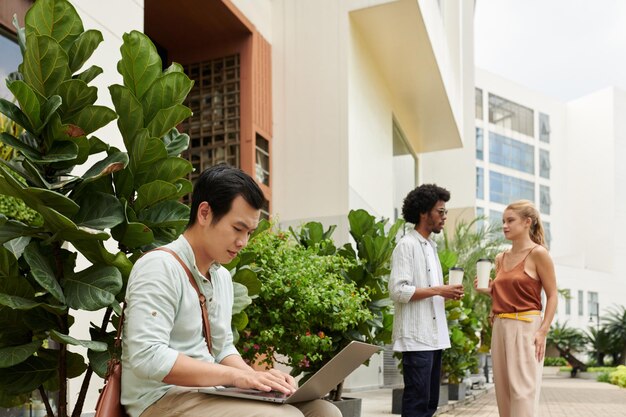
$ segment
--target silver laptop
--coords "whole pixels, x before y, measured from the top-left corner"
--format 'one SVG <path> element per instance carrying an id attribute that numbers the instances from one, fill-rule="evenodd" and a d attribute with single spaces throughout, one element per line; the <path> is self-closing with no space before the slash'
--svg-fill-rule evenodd
<path id="1" fill-rule="evenodd" d="M 295 403 L 322 398 L 375 353 L 382 349 L 378 346 L 361 342 L 352 341 L 292 394 L 288 396 L 279 392 L 266 392 L 250 389 L 243 389 L 232 387 L 203 388 L 198 391 L 210 394 L 278 403 Z"/>

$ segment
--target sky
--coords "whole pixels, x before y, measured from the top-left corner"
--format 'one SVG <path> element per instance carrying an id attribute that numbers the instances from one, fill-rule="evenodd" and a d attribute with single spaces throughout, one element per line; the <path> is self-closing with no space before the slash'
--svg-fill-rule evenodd
<path id="1" fill-rule="evenodd" d="M 616 86 L 626 90 L 626 1 L 622 0 L 477 0 L 475 12 L 475 62 L 476 66 L 516 82 L 531 89 L 565 101 L 579 97 L 610 86 Z"/>

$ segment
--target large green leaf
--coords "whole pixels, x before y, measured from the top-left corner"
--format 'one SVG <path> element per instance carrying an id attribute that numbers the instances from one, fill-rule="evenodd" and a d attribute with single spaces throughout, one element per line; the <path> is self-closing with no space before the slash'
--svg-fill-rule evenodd
<path id="1" fill-rule="evenodd" d="M 55 40 L 47 36 L 33 36 L 27 37 L 26 46 L 27 47 L 22 68 L 24 80 L 43 96 L 47 97 L 53 94 L 61 83 L 70 77 L 67 54 L 59 45 Z"/>
<path id="2" fill-rule="evenodd" d="M 108 347 L 106 343 L 97 341 L 87 340 L 79 340 L 74 338 L 70 336 L 59 332 L 55 330 L 51 330 L 50 333 L 51 338 L 57 342 L 77 346 L 82 346 L 88 349 L 99 352 L 106 351 Z"/>
<path id="3" fill-rule="evenodd" d="M 41 104 L 45 99 L 37 94 L 31 87 L 22 80 L 17 80 L 6 83 L 8 87 L 17 100 L 22 111 L 28 119 L 32 127 L 36 132 L 41 126 Z"/>
<path id="4" fill-rule="evenodd" d="M 16 257 L 14 255 L 11 251 L 3 246 L 0 246 L 0 282 L 6 284 L 9 279 L 17 277 L 19 273 L 19 271 Z M 5 292 L 3 286 L 0 286 L 0 292 Z"/>
<path id="5" fill-rule="evenodd" d="M 117 85 L 111 85 L 109 89 L 114 105 L 119 116 L 117 123 L 119 129 L 122 134 L 127 151 L 131 149 L 131 142 L 139 130 L 144 127 L 144 122 L 143 109 L 139 101 L 128 87 Z"/>
<path id="6" fill-rule="evenodd" d="M 84 108 L 73 118 L 75 123 L 74 124 L 81 128 L 85 133 L 87 135 L 101 128 L 117 118 L 117 114 L 112 110 L 107 107 L 92 105 Z"/>
<path id="7" fill-rule="evenodd" d="M 74 309 L 81 310 L 95 311 L 108 306 L 115 301 L 115 297 L 122 287 L 123 284 L 121 275 L 117 268 L 111 266 L 93 265 L 92 266 L 74 275 L 66 274 L 62 284 L 65 293 L 67 304 Z"/>
<path id="8" fill-rule="evenodd" d="M 134 139 L 129 150 L 129 167 L 134 177 L 136 188 L 138 188 L 145 183 L 150 182 L 146 180 L 146 176 L 153 170 L 158 161 L 166 159 L 167 155 L 163 142 L 156 138 L 150 137 L 145 129 L 141 129 Z"/>
<path id="9" fill-rule="evenodd" d="M 81 253 L 93 264 L 104 264 L 116 267 L 121 272 L 124 279 L 127 279 L 132 268 L 133 264 L 123 252 L 119 252 L 114 255 L 108 252 L 101 241 L 83 241 L 81 242 L 77 242 L 76 246 Z"/>
<path id="10" fill-rule="evenodd" d="M 35 280 L 57 300 L 61 303 L 65 303 L 65 298 L 63 294 L 63 291 L 55 275 L 55 271 L 50 263 L 50 255 L 42 253 L 40 246 L 38 241 L 32 241 L 26 248 L 23 255 L 30 268 L 31 274 Z"/>
<path id="11" fill-rule="evenodd" d="M 162 67 L 161 60 L 152 41 L 144 34 L 134 30 L 123 35 L 123 44 L 120 49 L 122 57 L 117 66 L 118 71 L 123 77 L 124 83 L 134 94 L 137 98 L 141 99 L 152 83 L 161 75 Z"/>
<path id="12" fill-rule="evenodd" d="M 152 230 L 147 225 L 136 222 L 126 222 L 117 226 L 111 230 L 112 236 L 120 243 L 130 248 L 139 248 L 148 245 L 154 241 L 154 235 Z"/>
<path id="13" fill-rule="evenodd" d="M 31 123 L 28 116 L 17 106 L 4 98 L 0 98 L 0 113 L 4 114 L 8 118 L 12 120 L 20 126 L 27 130 L 34 133 L 35 129 Z M 7 132 L 4 134 L 10 136 Z"/>
<path id="14" fill-rule="evenodd" d="M 82 72 L 73 76 L 74 79 L 78 79 L 84 81 L 85 83 L 89 83 L 99 75 L 103 73 L 103 69 L 100 67 L 94 65 L 89 67 L 89 68 Z"/>
<path id="15" fill-rule="evenodd" d="M 167 159 L 157 162 L 153 167 L 152 171 L 146 172 L 145 181 L 161 180 L 169 182 L 172 182 L 186 176 L 188 174 L 193 171 L 193 165 L 187 160 L 177 157 L 168 157 Z"/>
<path id="16" fill-rule="evenodd" d="M 178 104 L 173 106 L 159 110 L 147 126 L 150 136 L 155 137 L 160 137 L 164 135 L 173 127 L 179 124 L 184 120 L 192 115 L 191 110 L 182 104 Z"/>
<path id="17" fill-rule="evenodd" d="M 97 352 L 89 350 L 87 354 L 89 361 L 89 363 L 95 373 L 103 379 L 106 375 L 109 360 L 111 359 L 111 355 L 109 351 Z"/>
<path id="18" fill-rule="evenodd" d="M 366 211 L 362 209 L 357 210 L 351 210 L 348 216 L 350 227 L 350 231 L 356 241 L 360 241 L 365 233 L 366 233 L 373 227 L 375 222 L 375 218 Z"/>
<path id="19" fill-rule="evenodd" d="M 0 368 L 5 368 L 13 366 L 25 361 L 29 357 L 39 349 L 42 344 L 42 340 L 36 340 L 32 342 L 27 344 L 16 346 L 12 346 L 0 348 Z"/>
<path id="20" fill-rule="evenodd" d="M 99 43 L 103 41 L 103 37 L 101 32 L 96 30 L 88 30 L 80 34 L 69 50 L 69 64 L 71 72 L 73 73 L 79 70 L 93 53 L 99 44 Z"/>
<path id="21" fill-rule="evenodd" d="M 242 312 L 246 307 L 252 303 L 252 299 L 249 297 L 248 292 L 246 286 L 237 282 L 233 282 L 234 299 L 233 304 L 232 310 L 232 314 L 235 315 Z"/>
<path id="22" fill-rule="evenodd" d="M 189 219 L 189 207 L 177 201 L 168 200 L 170 201 L 164 201 L 153 206 L 138 213 L 138 219 L 150 227 L 178 227 L 186 225 Z"/>
<path id="23" fill-rule="evenodd" d="M 32 300 L 17 296 L 9 295 L 0 293 L 0 305 L 8 307 L 14 310 L 29 310 L 38 307 L 43 304 Z"/>
<path id="24" fill-rule="evenodd" d="M 150 85 L 144 96 L 140 99 L 143 107 L 145 122 L 148 123 L 154 118 L 159 110 L 171 107 L 177 104 L 182 104 L 193 85 L 193 81 L 188 78 L 184 73 L 176 71 L 164 74 Z"/>
<path id="25" fill-rule="evenodd" d="M 58 162 L 69 161 L 73 160 L 77 158 L 79 154 L 79 149 L 77 144 L 73 142 L 67 141 L 55 141 L 49 151 L 45 154 L 38 160 L 32 160 L 33 162 L 46 163 L 51 163 Z"/>
<path id="26" fill-rule="evenodd" d="M 71 79 L 65 81 L 58 86 L 57 94 L 62 98 L 62 104 L 59 109 L 59 112 L 63 123 L 67 123 L 72 120 L 72 116 L 80 112 L 84 107 L 93 105 L 97 99 L 97 88 L 88 86 L 84 81 L 76 79 Z"/>
<path id="27" fill-rule="evenodd" d="M 109 234 L 103 231 L 96 229 L 89 228 L 84 226 L 77 226 L 72 223 L 72 227 L 66 227 L 58 231 L 57 235 L 60 240 L 66 240 L 73 243 L 78 241 L 87 240 L 106 240 L 110 238 Z"/>
<path id="28" fill-rule="evenodd" d="M 51 0 L 38 0 L 27 12 L 25 18 L 25 25 L 27 41 L 26 46 L 28 50 L 28 38 L 38 35 L 46 35 L 53 38 L 67 51 L 74 42 L 83 31 L 83 27 L 82 22 L 78 14 L 69 1 Z"/>
<path id="29" fill-rule="evenodd" d="M 136 211 L 140 211 L 144 208 L 153 205 L 162 201 L 174 198 L 178 194 L 178 189 L 175 185 L 165 181 L 157 180 L 141 186 L 137 191 L 137 198 L 134 207 Z"/>
<path id="30" fill-rule="evenodd" d="M 240 313 L 236 314 L 233 315 L 231 319 L 231 325 L 236 329 L 240 331 L 245 329 L 249 322 L 249 319 L 245 311 L 241 311 Z"/>
<path id="31" fill-rule="evenodd" d="M 163 136 L 163 141 L 166 146 L 166 149 L 168 156 L 173 157 L 178 156 L 184 151 L 188 148 L 190 139 L 186 133 L 180 133 L 176 128 L 172 128 L 167 134 Z"/>
<path id="32" fill-rule="evenodd" d="M 39 356 L 30 356 L 27 360 L 17 365 L 3 369 L 3 372 L 0 372 L 0 390 L 10 394 L 16 394 L 29 393 L 36 389 L 46 381 L 55 375 L 57 371 L 57 362 L 46 357 L 45 359 Z"/>
<path id="33" fill-rule="evenodd" d="M 97 192 L 81 196 L 79 201 L 80 206 L 80 210 L 74 218 L 74 221 L 80 226 L 84 226 L 96 229 L 112 228 L 121 223 L 125 220 L 124 210 L 122 205 L 118 199 L 114 196 L 109 194 Z"/>
<path id="34" fill-rule="evenodd" d="M 43 232 L 43 229 L 30 227 L 25 224 L 15 220 L 10 220 L 4 215 L 0 214 L 0 243 L 3 243 L 15 240 L 17 238 L 24 236 L 35 236 Z"/>
<path id="35" fill-rule="evenodd" d="M 128 165 L 129 159 L 127 154 L 119 151 L 110 154 L 102 160 L 94 164 L 83 176 L 85 181 L 94 181 L 102 177 L 124 169 Z"/>
<path id="36" fill-rule="evenodd" d="M 233 277 L 233 281 L 245 285 L 250 296 L 256 295 L 260 293 L 262 285 L 261 281 L 257 278 L 257 273 L 248 266 L 246 265 L 238 269 Z"/>
<path id="37" fill-rule="evenodd" d="M 44 216 L 47 211 L 54 210 L 66 216 L 74 216 L 78 211 L 79 207 L 70 199 L 58 193 L 40 188 L 30 187 L 25 186 L 11 175 L 4 167 L 0 165 L 0 193 L 22 199 L 28 206 L 39 212 Z"/>
<path id="38" fill-rule="evenodd" d="M 31 237 L 26 234 L 15 238 L 8 241 L 3 244 L 3 247 L 11 252 L 16 259 L 17 259 L 22 255 L 25 248 L 30 243 Z M 0 228 L 2 227 L 2 223 L 1 219 L 2 215 L 0 215 Z"/>

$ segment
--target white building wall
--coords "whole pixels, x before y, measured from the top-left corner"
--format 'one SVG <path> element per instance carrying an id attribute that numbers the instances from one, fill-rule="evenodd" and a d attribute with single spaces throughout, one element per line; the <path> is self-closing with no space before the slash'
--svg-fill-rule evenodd
<path id="1" fill-rule="evenodd" d="M 376 64 L 371 58 L 365 44 L 356 28 L 352 26 L 349 52 L 348 101 L 349 110 L 348 139 L 349 190 L 350 195 L 349 202 L 350 209 L 365 209 L 375 216 L 393 217 L 393 141 L 392 134 L 393 130 L 392 111 L 389 93 L 384 80 L 378 72 Z"/>
<path id="2" fill-rule="evenodd" d="M 614 241 L 615 231 L 615 163 L 614 98 L 613 89 L 606 89 L 567 103 L 567 151 L 566 180 L 561 184 L 565 191 L 566 208 L 558 214 L 563 217 L 558 233 L 569 234 L 567 252 L 559 251 L 554 255 L 572 257 L 577 266 L 594 270 L 612 272 L 615 253 Z"/>
<path id="3" fill-rule="evenodd" d="M 348 211 L 348 191 L 347 92 L 347 60 L 348 16 L 343 7 L 343 3 L 331 1 L 301 2 L 278 0 L 273 2 L 272 27 L 273 113 L 274 123 L 273 156 L 274 181 L 273 190 L 274 213 L 283 225 L 298 224 L 314 219 L 322 221 L 326 224 L 340 224 Z"/>

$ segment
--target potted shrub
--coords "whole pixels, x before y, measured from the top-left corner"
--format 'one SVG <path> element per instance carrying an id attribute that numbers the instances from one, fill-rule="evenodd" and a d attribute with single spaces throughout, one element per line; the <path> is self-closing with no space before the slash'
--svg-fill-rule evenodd
<path id="1" fill-rule="evenodd" d="M 389 341 L 391 325 L 390 305 L 387 294 L 386 276 L 389 272 L 388 263 L 395 244 L 395 236 L 403 222 L 398 222 L 386 233 L 384 220 L 378 221 L 363 210 L 349 212 L 352 235 L 357 243 L 356 250 L 349 243 L 338 249 L 332 240 L 333 225 L 325 231 L 320 223 L 310 222 L 297 231 L 290 229 L 291 235 L 277 230 L 267 230 L 259 234 L 230 266 L 246 265 L 257 272 L 262 284 L 259 295 L 246 310 L 249 322 L 239 341 L 239 347 L 248 361 L 269 364 L 276 360 L 292 368 L 292 376 L 302 375 L 304 381 L 351 341 L 358 340 L 381 344 Z M 360 399 L 344 402 L 341 383 L 329 396 L 330 401 L 338 401 L 344 415 L 360 415 Z"/>

